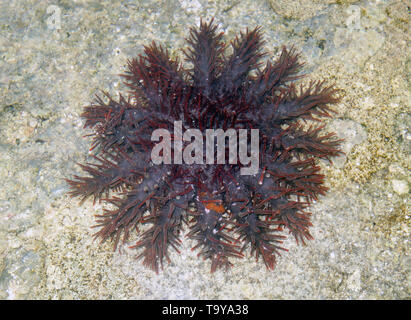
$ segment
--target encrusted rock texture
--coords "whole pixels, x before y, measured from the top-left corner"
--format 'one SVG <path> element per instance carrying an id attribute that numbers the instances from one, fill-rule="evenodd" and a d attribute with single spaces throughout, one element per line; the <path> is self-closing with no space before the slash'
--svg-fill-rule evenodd
<path id="1" fill-rule="evenodd" d="M 409 299 L 411 295 L 409 244 L 409 197 L 411 140 L 410 125 L 410 51 L 409 47 L 410 1 L 328 1 L 308 0 L 256 1 L 149 0 L 136 2 L 104 1 L 62 1 L 57 5 L 36 1 L 3 2 L 0 12 L 0 69 L 0 178 L 0 299 Z M 93 239 L 95 216 L 104 209 L 99 203 L 92 207 L 92 198 L 81 204 L 67 196 L 68 186 L 64 179 L 80 171 L 75 162 L 86 163 L 90 139 L 83 137 L 84 122 L 79 116 L 100 88 L 115 96 L 127 89 L 118 74 L 124 71 L 127 59 L 143 53 L 143 46 L 155 41 L 164 45 L 173 57 L 184 58 L 178 48 L 185 47 L 188 27 L 200 24 L 200 17 L 207 20 L 214 18 L 227 41 L 240 31 L 260 25 L 264 34 L 265 50 L 279 56 L 283 45 L 297 47 L 310 79 L 328 81 L 342 90 L 342 99 L 335 107 L 339 115 L 325 123 L 326 128 L 345 140 L 342 146 L 343 155 L 333 158 L 333 163 L 319 161 L 329 191 L 311 206 L 313 227 L 309 230 L 314 238 L 303 247 L 297 245 L 291 236 L 283 244 L 290 250 L 278 258 L 274 271 L 270 271 L 251 257 L 239 259 L 229 271 L 219 270 L 211 274 L 209 262 L 198 259 L 197 252 L 190 250 L 194 242 L 185 237 L 180 253 L 170 252 L 171 261 L 158 275 L 136 261 L 136 251 L 129 248 L 135 238 L 113 251 L 110 241 L 101 245 Z"/>

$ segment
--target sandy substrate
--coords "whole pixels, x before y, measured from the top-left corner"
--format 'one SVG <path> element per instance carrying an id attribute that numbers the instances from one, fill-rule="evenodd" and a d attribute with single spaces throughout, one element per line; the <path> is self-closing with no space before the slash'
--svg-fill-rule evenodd
<path id="1" fill-rule="evenodd" d="M 147 0 L 143 1 L 61 1 L 56 8 L 53 1 L 3 1 L 0 13 L 0 206 L 0 298 L 5 299 L 407 299 L 411 298 L 409 197 L 411 140 L 410 125 L 410 1 L 343 1 L 295 0 L 267 1 L 260 0 L 226 1 Z M 114 95 L 125 89 L 118 74 L 124 70 L 126 59 L 141 53 L 144 44 L 159 40 L 173 55 L 180 55 L 188 28 L 199 23 L 200 17 L 214 18 L 228 39 L 247 27 L 263 26 L 267 49 L 277 55 L 282 45 L 295 45 L 301 52 L 310 79 L 324 79 L 342 89 L 343 99 L 337 106 L 338 116 L 327 123 L 327 128 L 345 139 L 343 147 L 346 154 L 330 163 L 321 162 L 330 191 L 312 206 L 314 239 L 306 247 L 297 246 L 291 237 L 284 245 L 290 250 L 281 256 L 274 272 L 267 271 L 263 263 L 249 257 L 236 261 L 232 270 L 209 273 L 210 263 L 197 258 L 197 253 L 190 250 L 192 242 L 184 241 L 181 254 L 171 253 L 172 261 L 158 276 L 135 260 L 137 252 L 128 248 L 132 241 L 113 253 L 111 243 L 100 244 L 92 240 L 94 217 L 103 208 L 88 201 L 82 205 L 66 196 L 67 186 L 63 179 L 79 172 L 75 162 L 86 162 L 89 140 L 84 138 L 83 123 L 79 116 L 83 106 L 89 104 L 100 88 Z"/>

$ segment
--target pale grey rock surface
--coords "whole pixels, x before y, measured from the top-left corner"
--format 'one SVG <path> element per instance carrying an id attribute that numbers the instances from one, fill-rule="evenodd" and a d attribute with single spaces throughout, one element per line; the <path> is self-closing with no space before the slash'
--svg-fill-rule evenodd
<path id="1" fill-rule="evenodd" d="M 341 299 L 409 299 L 411 295 L 409 227 L 410 137 L 410 61 L 408 1 L 267 1 L 146 0 L 142 1 L 60 1 L 56 8 L 53 1 L 1 1 L 0 16 L 0 195 L 0 299 Z M 343 100 L 338 104 L 338 116 L 327 124 L 327 129 L 345 137 L 345 157 L 334 160 L 334 164 L 321 162 L 330 192 L 312 205 L 314 240 L 299 248 L 291 238 L 284 242 L 289 251 L 283 254 L 273 272 L 267 271 L 261 262 L 257 263 L 250 257 L 237 261 L 231 271 L 209 274 L 209 262 L 198 259 L 190 241 L 184 241 L 181 254 L 171 253 L 173 262 L 157 275 L 134 260 L 137 253 L 125 246 L 115 253 L 109 243 L 101 245 L 92 240 L 94 215 L 103 209 L 100 205 L 93 206 L 89 200 L 81 206 L 66 196 L 67 186 L 64 179 L 79 171 L 74 162 L 86 161 L 89 140 L 83 138 L 81 111 L 102 88 L 114 95 L 125 89 L 118 74 L 122 72 L 127 59 L 142 52 L 142 46 L 154 40 L 163 43 L 173 55 L 179 55 L 189 27 L 213 16 L 228 39 L 244 28 L 263 25 L 267 49 L 277 54 L 283 45 L 295 45 L 301 52 L 311 79 L 324 79 L 342 89 Z"/>

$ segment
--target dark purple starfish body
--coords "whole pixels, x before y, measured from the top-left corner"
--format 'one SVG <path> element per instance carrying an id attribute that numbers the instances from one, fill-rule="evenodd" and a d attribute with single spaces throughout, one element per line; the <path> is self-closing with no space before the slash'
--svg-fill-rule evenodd
<path id="1" fill-rule="evenodd" d="M 232 258 L 240 258 L 248 247 L 257 258 L 262 258 L 267 268 L 273 269 L 284 238 L 283 229 L 287 229 L 300 244 L 313 237 L 309 234 L 310 214 L 306 210 L 312 200 L 326 191 L 315 158 L 327 158 L 339 154 L 339 141 L 331 134 L 321 134 L 323 126 L 304 127 L 298 119 L 320 121 L 320 117 L 330 117 L 330 105 L 338 101 L 335 89 L 320 82 L 312 82 L 307 86 L 297 88 L 294 83 L 302 66 L 295 51 L 284 48 L 276 61 L 263 64 L 260 59 L 267 54 L 262 51 L 263 42 L 260 27 L 240 34 L 232 43 L 232 54 L 227 54 L 222 35 L 211 21 L 191 30 L 188 42 L 190 46 L 184 53 L 192 69 L 184 69 L 178 61 L 171 59 L 167 51 L 154 43 L 144 48 L 144 54 L 129 61 L 126 73 L 122 75 L 131 91 L 127 98 L 120 96 L 117 101 L 106 94 L 106 99 L 99 98 L 84 110 L 85 126 L 93 129 L 94 162 L 80 166 L 88 175 L 67 180 L 71 188 L 70 194 L 85 199 L 89 197 L 112 204 L 115 208 L 96 216 L 98 231 L 95 235 L 103 240 L 112 239 L 116 248 L 120 238 L 126 242 L 131 232 L 139 232 L 139 224 L 150 224 L 151 228 L 139 233 L 140 240 L 132 247 L 138 248 L 145 265 L 157 271 L 169 257 L 170 247 L 178 251 L 182 230 L 185 224 L 189 227 L 188 237 L 195 240 L 201 256 L 211 260 L 211 271 L 230 266 Z M 150 138 L 155 129 L 163 128 L 173 132 L 174 121 L 181 121 L 184 129 L 195 128 L 203 132 L 207 129 L 259 129 L 259 169 L 257 175 L 240 175 L 241 164 L 170 164 L 154 165 L 150 157 L 154 143 Z"/>

